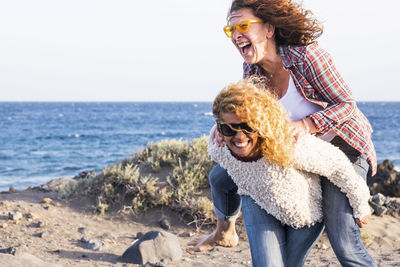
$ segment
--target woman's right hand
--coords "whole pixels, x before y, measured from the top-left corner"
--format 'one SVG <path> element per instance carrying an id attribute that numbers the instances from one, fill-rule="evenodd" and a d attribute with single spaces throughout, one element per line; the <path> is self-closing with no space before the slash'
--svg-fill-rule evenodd
<path id="1" fill-rule="evenodd" d="M 217 125 L 215 124 L 211 130 L 210 135 L 211 135 L 211 139 L 212 143 L 217 145 L 219 147 L 223 147 L 224 145 L 223 140 L 220 135 L 217 129 Z"/>
<path id="2" fill-rule="evenodd" d="M 368 215 L 363 218 L 362 219 L 356 218 L 355 219 L 356 224 L 361 228 L 366 224 L 367 224 L 369 219 L 370 219 L 371 215 Z"/>

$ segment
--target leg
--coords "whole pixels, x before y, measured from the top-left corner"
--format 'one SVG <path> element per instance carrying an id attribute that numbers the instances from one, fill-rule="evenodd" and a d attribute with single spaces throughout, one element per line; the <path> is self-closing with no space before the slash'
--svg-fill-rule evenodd
<path id="1" fill-rule="evenodd" d="M 284 226 L 277 219 L 270 215 L 258 205 L 255 202 L 250 196 L 242 196 L 242 212 L 250 247 L 253 267 L 281 267 L 286 266 L 286 231 Z"/>
<path id="2" fill-rule="evenodd" d="M 291 227 L 287 226 L 287 267 L 300 267 L 304 265 L 307 256 L 311 249 L 318 239 L 322 232 L 324 228 L 323 223 L 317 223 L 310 227 L 304 227 L 299 229 L 295 229 Z"/>
<path id="3" fill-rule="evenodd" d="M 218 163 L 211 171 L 209 176 L 209 180 L 214 207 L 214 211 L 217 217 L 225 221 L 234 221 L 238 217 L 240 210 L 241 203 L 241 199 L 237 192 L 237 186 L 230 177 L 225 169 L 223 169 Z"/>
<path id="4" fill-rule="evenodd" d="M 364 246 L 361 241 L 359 227 L 355 222 L 353 216 L 353 211 L 345 194 L 341 192 L 339 188 L 334 185 L 325 178 L 322 178 L 321 183 L 323 194 L 323 204 L 324 220 L 327 234 L 333 249 L 338 259 L 342 266 L 376 266 L 376 264 Z M 340 148 L 349 158 L 353 162 L 353 166 L 359 175 L 366 179 L 367 172 L 369 167 L 365 157 L 345 143 L 341 142 L 332 143 Z"/>
<path id="5" fill-rule="evenodd" d="M 190 253 L 208 250 L 217 245 L 228 247 L 235 247 L 238 243 L 239 239 L 235 229 L 235 223 L 236 219 L 239 214 L 241 204 L 240 197 L 237 193 L 237 187 L 229 176 L 225 169 L 224 169 L 217 164 L 210 173 L 209 178 L 215 214 L 217 215 L 217 227 L 211 234 L 199 237 L 189 242 L 186 251 Z"/>

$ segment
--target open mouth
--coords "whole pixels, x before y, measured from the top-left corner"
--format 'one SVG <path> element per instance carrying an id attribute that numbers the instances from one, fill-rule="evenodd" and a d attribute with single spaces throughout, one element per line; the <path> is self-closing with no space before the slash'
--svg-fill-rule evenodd
<path id="1" fill-rule="evenodd" d="M 243 44 L 239 45 L 239 47 L 243 55 L 247 54 L 251 47 L 252 46 L 251 43 L 246 43 L 248 44 Z"/>
<path id="2" fill-rule="evenodd" d="M 249 144 L 249 140 L 242 142 L 233 142 L 234 146 L 240 149 L 244 148 Z"/>

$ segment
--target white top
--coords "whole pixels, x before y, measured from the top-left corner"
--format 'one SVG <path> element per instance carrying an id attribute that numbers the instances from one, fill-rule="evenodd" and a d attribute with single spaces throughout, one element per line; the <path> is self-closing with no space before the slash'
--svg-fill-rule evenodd
<path id="1" fill-rule="evenodd" d="M 242 162 L 233 156 L 227 146 L 219 147 L 209 139 L 208 146 L 208 152 L 213 160 L 219 163 L 221 167 L 225 168 L 232 179 L 238 187 L 238 194 L 247 195 L 253 198 L 257 204 L 270 214 L 282 222 L 295 228 L 310 226 L 323 220 L 322 205 L 322 194 L 319 176 L 325 176 L 345 193 L 353 210 L 354 217 L 361 219 L 370 213 L 370 208 L 368 202 L 369 196 L 369 189 L 363 178 L 357 174 L 348 158 L 340 149 L 311 135 L 306 135 L 299 138 L 296 144 L 295 153 L 295 168 L 288 168 L 269 162 L 264 158 L 251 162 Z"/>
<path id="2" fill-rule="evenodd" d="M 292 121 L 297 121 L 301 120 L 305 118 L 309 115 L 316 112 L 322 110 L 322 107 L 316 104 L 310 102 L 305 99 L 296 88 L 294 81 L 291 75 L 290 76 L 288 88 L 286 94 L 279 100 L 283 105 L 287 111 Z M 330 142 L 337 134 L 332 130 L 327 133 L 323 135 L 319 136 L 319 138 L 325 141 Z"/>
<path id="3" fill-rule="evenodd" d="M 310 102 L 305 99 L 296 88 L 294 81 L 291 75 L 290 76 L 289 83 L 287 91 L 285 95 L 279 100 L 283 105 L 287 111 L 292 121 L 296 121 L 301 120 L 311 114 L 322 110 L 322 107 L 316 104 Z"/>

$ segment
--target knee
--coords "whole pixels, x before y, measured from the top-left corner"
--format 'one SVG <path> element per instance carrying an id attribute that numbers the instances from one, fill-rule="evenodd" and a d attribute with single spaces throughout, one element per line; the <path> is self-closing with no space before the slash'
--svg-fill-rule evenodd
<path id="1" fill-rule="evenodd" d="M 219 188 L 224 187 L 230 183 L 231 179 L 228 174 L 227 171 L 218 164 L 211 170 L 211 171 L 209 175 L 209 182 L 211 186 L 215 188 Z"/>

